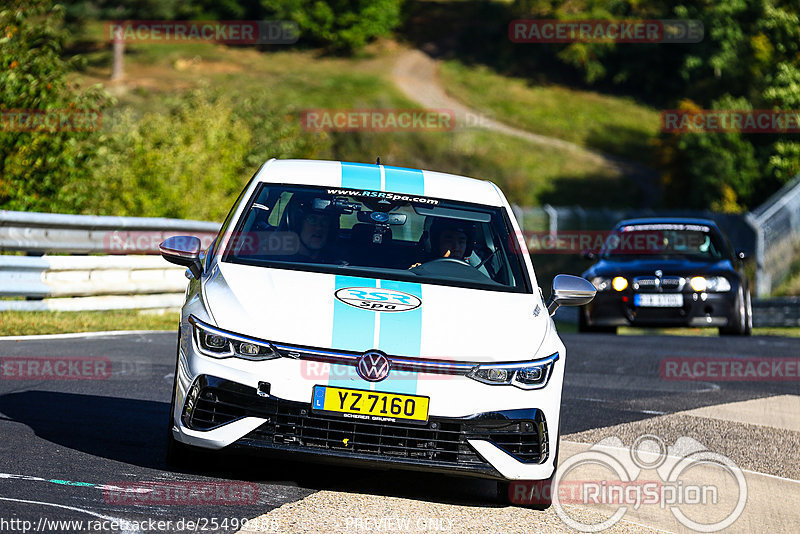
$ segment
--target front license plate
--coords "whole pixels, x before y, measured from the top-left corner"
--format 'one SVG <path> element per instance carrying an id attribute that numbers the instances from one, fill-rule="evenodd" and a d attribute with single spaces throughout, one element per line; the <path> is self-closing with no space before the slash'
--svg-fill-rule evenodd
<path id="1" fill-rule="evenodd" d="M 319 412 L 332 412 L 341 415 L 346 418 L 373 421 L 393 422 L 399 420 L 422 422 L 426 422 L 428 418 L 429 397 L 340 388 L 318 385 L 313 387 L 312 410 Z"/>
<path id="2" fill-rule="evenodd" d="M 683 307 L 683 294 L 636 294 L 634 297 L 634 305 L 641 307 Z"/>

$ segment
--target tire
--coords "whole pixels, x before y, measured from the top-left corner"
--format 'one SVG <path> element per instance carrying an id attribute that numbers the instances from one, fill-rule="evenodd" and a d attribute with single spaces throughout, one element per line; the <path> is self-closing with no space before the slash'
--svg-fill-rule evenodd
<path id="1" fill-rule="evenodd" d="M 578 309 L 578 333 L 603 333 L 616 334 L 618 328 L 614 326 L 589 326 L 587 316 L 588 312 L 585 306 Z"/>
<path id="2" fill-rule="evenodd" d="M 732 323 L 724 327 L 719 328 L 720 335 L 725 336 L 749 336 L 752 332 L 752 310 L 750 294 L 740 287 L 735 304 L 735 311 Z"/>
<path id="3" fill-rule="evenodd" d="M 177 379 L 180 354 L 180 328 L 178 334 L 178 345 L 176 353 L 175 372 L 173 380 L 173 384 L 169 415 L 167 427 L 167 441 L 165 453 L 165 462 L 168 467 L 178 469 L 185 469 L 191 466 L 198 453 L 198 449 L 180 442 L 175 439 L 172 432 L 174 411 L 175 411 L 175 401 L 177 390 Z"/>

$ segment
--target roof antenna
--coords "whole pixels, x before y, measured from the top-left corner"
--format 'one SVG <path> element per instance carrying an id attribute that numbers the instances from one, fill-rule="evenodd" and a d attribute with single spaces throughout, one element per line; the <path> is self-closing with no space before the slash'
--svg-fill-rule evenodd
<path id="1" fill-rule="evenodd" d="M 376 165 L 381 165 L 381 161 L 379 155 L 377 158 Z"/>

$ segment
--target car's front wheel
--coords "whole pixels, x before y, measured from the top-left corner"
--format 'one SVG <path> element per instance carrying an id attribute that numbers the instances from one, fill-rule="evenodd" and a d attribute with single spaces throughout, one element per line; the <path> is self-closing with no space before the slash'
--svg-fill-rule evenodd
<path id="1" fill-rule="evenodd" d="M 734 312 L 732 318 L 727 326 L 718 328 L 720 335 L 743 336 L 749 336 L 752 332 L 752 305 L 749 291 L 747 291 L 740 287 L 736 300 Z"/>

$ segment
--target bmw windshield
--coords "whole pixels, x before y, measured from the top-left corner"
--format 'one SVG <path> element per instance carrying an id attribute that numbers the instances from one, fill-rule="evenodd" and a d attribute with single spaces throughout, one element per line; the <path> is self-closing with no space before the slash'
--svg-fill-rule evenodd
<path id="1" fill-rule="evenodd" d="M 233 233 L 223 257 L 223 261 L 248 265 L 374 277 L 515 292 L 531 292 L 530 285 L 521 255 L 503 208 L 387 193 L 273 184 L 261 184 L 249 202 Z"/>
<path id="2" fill-rule="evenodd" d="M 613 231 L 606 240 L 601 254 L 604 259 L 622 260 L 647 259 L 685 259 L 715 261 L 727 257 L 727 249 L 722 239 L 709 226 L 693 224 L 660 224 L 639 224 L 622 226 Z"/>

